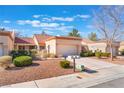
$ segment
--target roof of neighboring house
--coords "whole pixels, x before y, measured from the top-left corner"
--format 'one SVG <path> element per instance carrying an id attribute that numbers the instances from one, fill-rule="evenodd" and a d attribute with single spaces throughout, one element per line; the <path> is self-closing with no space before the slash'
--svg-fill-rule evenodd
<path id="1" fill-rule="evenodd" d="M 30 44 L 35 45 L 33 38 L 25 37 L 15 37 L 15 43 L 22 44 Z"/>
<path id="2" fill-rule="evenodd" d="M 79 37 L 75 37 L 69 36 L 54 36 L 52 37 L 47 39 L 47 41 L 54 39 L 60 39 L 73 40 L 83 40 Z"/>
<path id="3" fill-rule="evenodd" d="M 84 38 L 83 37 L 82 42 L 88 43 L 86 44 L 97 43 L 94 41 L 92 41 L 88 39 Z"/>
<path id="4" fill-rule="evenodd" d="M 34 34 L 34 36 L 35 36 L 37 40 L 40 45 L 45 45 L 45 41 L 49 38 L 53 36 L 51 36 L 46 34 L 45 35 L 39 34 Z"/>
<path id="5" fill-rule="evenodd" d="M 13 41 L 12 32 L 10 31 L 1 31 L 0 29 L 0 36 L 9 36 Z"/>
<path id="6" fill-rule="evenodd" d="M 106 40 L 103 39 L 95 41 L 88 40 L 90 39 L 83 38 L 82 41 L 83 42 L 87 44 L 94 44 L 98 43 L 96 44 L 101 43 L 106 43 Z M 120 42 L 118 41 L 114 41 L 113 44 L 116 45 L 116 43 L 119 47 Z M 123 42 L 123 44 L 124 44 L 124 43 Z"/>

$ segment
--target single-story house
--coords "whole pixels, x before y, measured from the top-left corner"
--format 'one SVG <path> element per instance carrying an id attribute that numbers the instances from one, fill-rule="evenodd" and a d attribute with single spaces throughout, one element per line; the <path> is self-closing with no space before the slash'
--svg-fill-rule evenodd
<path id="1" fill-rule="evenodd" d="M 14 49 L 19 50 L 29 50 L 37 48 L 36 47 L 36 45 L 33 39 L 34 38 L 24 37 L 15 37 Z"/>
<path id="2" fill-rule="evenodd" d="M 48 38 L 52 37 L 52 36 L 45 34 L 34 34 L 33 39 L 35 43 L 37 50 L 39 51 L 46 48 L 44 47 L 46 46 L 45 43 Z"/>
<path id="3" fill-rule="evenodd" d="M 14 49 L 14 38 L 13 38 L 14 36 L 14 32 L 4 31 L 0 31 L 0 56 L 7 55 L 8 55 L 9 52 Z"/>
<path id="4" fill-rule="evenodd" d="M 80 54 L 81 50 L 81 40 L 83 39 L 76 37 L 70 37 L 58 36 L 54 36 L 52 37 L 47 39 L 46 44 L 46 49 L 48 53 L 52 53 L 57 55 L 60 56 L 75 55 L 76 55 Z"/>
<path id="5" fill-rule="evenodd" d="M 93 41 L 86 39 L 82 39 L 82 51 L 83 49 L 88 50 L 92 50 L 94 52 L 96 50 L 101 50 L 103 52 L 110 52 L 110 47 L 107 45 L 105 40 Z M 118 50 L 120 45 L 120 42 L 114 42 L 112 46 L 113 48 L 113 55 L 117 55 L 118 54 Z"/>

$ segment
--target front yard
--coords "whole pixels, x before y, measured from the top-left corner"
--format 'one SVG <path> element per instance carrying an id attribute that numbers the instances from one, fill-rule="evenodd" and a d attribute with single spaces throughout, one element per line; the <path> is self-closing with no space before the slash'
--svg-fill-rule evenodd
<path id="1" fill-rule="evenodd" d="M 60 67 L 60 60 L 62 59 L 47 59 L 49 60 L 39 61 L 33 61 L 33 64 L 31 66 L 25 67 L 14 67 L 14 66 L 10 68 L 9 68 L 6 70 L 0 70 L 0 86 L 11 84 L 15 84 L 16 83 L 30 81 L 40 79 L 52 77 L 54 77 L 62 75 L 70 74 L 74 73 L 73 70 L 73 68 L 63 69 L 65 68 Z"/>

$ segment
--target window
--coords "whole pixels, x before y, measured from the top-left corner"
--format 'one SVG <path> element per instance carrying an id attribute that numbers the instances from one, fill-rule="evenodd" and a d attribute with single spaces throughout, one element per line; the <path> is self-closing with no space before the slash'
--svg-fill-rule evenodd
<path id="1" fill-rule="evenodd" d="M 45 46 L 40 46 L 40 50 L 45 49 Z"/>
<path id="2" fill-rule="evenodd" d="M 29 46 L 29 49 L 35 49 L 35 46 Z"/>
<path id="3" fill-rule="evenodd" d="M 19 50 L 25 50 L 25 46 L 19 46 Z"/>

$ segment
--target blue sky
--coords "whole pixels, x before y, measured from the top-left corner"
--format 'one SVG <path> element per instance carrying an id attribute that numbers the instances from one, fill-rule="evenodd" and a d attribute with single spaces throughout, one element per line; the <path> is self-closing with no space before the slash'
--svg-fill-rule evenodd
<path id="1" fill-rule="evenodd" d="M 47 34 L 56 35 L 66 35 L 74 28 L 78 29 L 82 37 L 87 37 L 87 35 L 91 32 L 96 32 L 96 30 L 92 27 L 93 23 L 92 20 L 93 16 L 92 11 L 94 10 L 98 11 L 96 10 L 100 7 L 98 6 L 82 6 L 84 5 L 78 6 L 80 5 L 74 6 L 52 6 L 48 5 L 42 6 L 44 5 L 34 6 L 22 6 L 24 5 L 18 6 L 8 6 L 2 5 L 4 6 L 0 6 L 0 27 L 4 27 L 5 29 L 19 31 L 17 32 L 21 32 L 22 35 L 27 36 L 31 36 L 34 34 L 39 34 L 44 30 Z"/>

